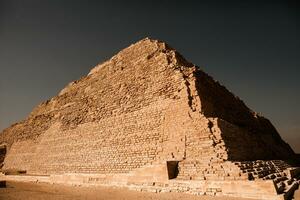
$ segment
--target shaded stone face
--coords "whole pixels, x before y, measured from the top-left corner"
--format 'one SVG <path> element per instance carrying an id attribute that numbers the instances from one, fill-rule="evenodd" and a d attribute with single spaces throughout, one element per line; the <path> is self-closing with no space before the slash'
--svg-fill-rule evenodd
<path id="1" fill-rule="evenodd" d="M 6 150 L 7 152 L 6 147 L 6 145 L 1 145 L 0 148 L 0 168 L 2 168 L 4 160 L 6 155 Z"/>
<path id="2" fill-rule="evenodd" d="M 26 119 L 4 130 L 0 135 L 0 143 L 6 144 L 8 151 L 5 157 L 3 170 L 14 169 L 24 170 L 30 174 L 57 174 L 72 173 L 103 174 L 107 175 L 118 174 L 128 174 L 136 180 L 145 181 L 152 177 L 155 181 L 171 179 L 186 180 L 245 180 L 263 177 L 276 172 L 281 172 L 288 167 L 287 163 L 260 161 L 254 160 L 273 160 L 288 159 L 294 156 L 294 152 L 281 138 L 276 130 L 268 120 L 252 111 L 237 97 L 196 66 L 185 60 L 180 54 L 163 42 L 146 38 L 121 51 L 109 60 L 96 66 L 87 76 L 71 83 L 66 87 L 55 97 L 37 106 Z M 278 165 L 282 168 L 274 169 Z"/>

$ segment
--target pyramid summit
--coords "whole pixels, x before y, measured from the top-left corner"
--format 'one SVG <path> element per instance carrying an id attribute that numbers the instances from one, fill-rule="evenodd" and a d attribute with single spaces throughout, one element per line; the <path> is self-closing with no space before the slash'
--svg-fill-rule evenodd
<path id="1" fill-rule="evenodd" d="M 270 121 L 251 110 L 238 98 L 195 65 L 187 61 L 177 51 L 161 41 L 146 38 L 117 53 L 110 59 L 94 67 L 88 75 L 67 85 L 58 95 L 36 107 L 25 120 L 15 124 L 0 133 L 0 160 L 5 179 L 24 180 L 24 175 L 12 176 L 8 173 L 13 170 L 26 173 L 27 178 L 37 179 L 44 176 L 47 182 L 72 184 L 112 185 L 123 186 L 135 189 L 162 191 L 177 191 L 198 194 L 218 194 L 266 199 L 279 199 L 287 196 L 296 188 L 299 169 L 292 162 L 296 155 L 288 144 L 284 142 Z M 284 181 L 290 181 L 287 187 Z"/>

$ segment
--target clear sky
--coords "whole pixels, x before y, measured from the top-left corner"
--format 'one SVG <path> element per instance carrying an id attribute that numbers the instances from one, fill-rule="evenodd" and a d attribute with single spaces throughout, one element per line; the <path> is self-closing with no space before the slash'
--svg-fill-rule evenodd
<path id="1" fill-rule="evenodd" d="M 253 110 L 261 113 L 271 121 L 280 133 L 284 140 L 291 144 L 295 152 L 300 152 L 300 32 L 300 19 L 299 4 L 292 1 L 176 1 L 117 1 L 35 0 L 0 0 L 0 131 L 13 123 L 25 118 L 34 107 L 41 102 L 54 96 L 71 81 L 75 80 L 87 74 L 91 68 L 98 63 L 108 59 L 120 50 L 143 38 L 148 37 L 165 41 L 184 55 L 186 59 L 201 67 L 246 103 Z"/>

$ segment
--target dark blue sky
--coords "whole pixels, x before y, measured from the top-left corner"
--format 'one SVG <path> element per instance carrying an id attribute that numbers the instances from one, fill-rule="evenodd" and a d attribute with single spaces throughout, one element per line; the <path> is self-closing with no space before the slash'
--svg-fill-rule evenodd
<path id="1" fill-rule="evenodd" d="M 99 1 L 26 0 L 0 0 L 0 130 L 26 117 L 33 107 L 43 101 L 56 95 L 67 83 L 87 74 L 93 66 L 109 58 L 122 49 L 143 38 L 148 37 L 165 41 L 185 56 L 188 60 L 201 67 L 235 94 L 241 98 L 252 109 L 269 118 L 285 140 L 290 143 L 296 152 L 300 152 L 300 79 L 300 22 L 299 5 L 291 1 L 239 1 L 223 3 L 219 1 Z"/>

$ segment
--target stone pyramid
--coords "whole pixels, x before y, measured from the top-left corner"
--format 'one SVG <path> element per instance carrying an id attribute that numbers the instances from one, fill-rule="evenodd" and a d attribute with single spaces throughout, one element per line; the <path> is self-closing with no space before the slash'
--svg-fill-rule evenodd
<path id="1" fill-rule="evenodd" d="M 237 196 L 257 197 L 274 200 L 279 194 L 286 195 L 290 188 L 282 186 L 287 179 L 294 184 L 298 168 L 294 168 L 288 160 L 294 159 L 295 154 L 288 144 L 284 142 L 269 120 L 250 110 L 241 100 L 196 66 L 186 60 L 176 51 L 163 42 L 146 38 L 121 51 L 110 59 L 92 69 L 88 75 L 67 85 L 58 95 L 36 107 L 26 119 L 4 130 L 0 135 L 0 162 L 3 161 L 2 168 L 3 172 L 14 170 L 26 172 L 27 176 L 50 175 L 51 181 L 69 183 L 75 180 L 81 183 L 125 185 L 129 187 L 160 191 L 171 190 L 201 194 L 221 194 Z M 244 192 L 238 187 L 248 187 L 253 188 Z"/>

